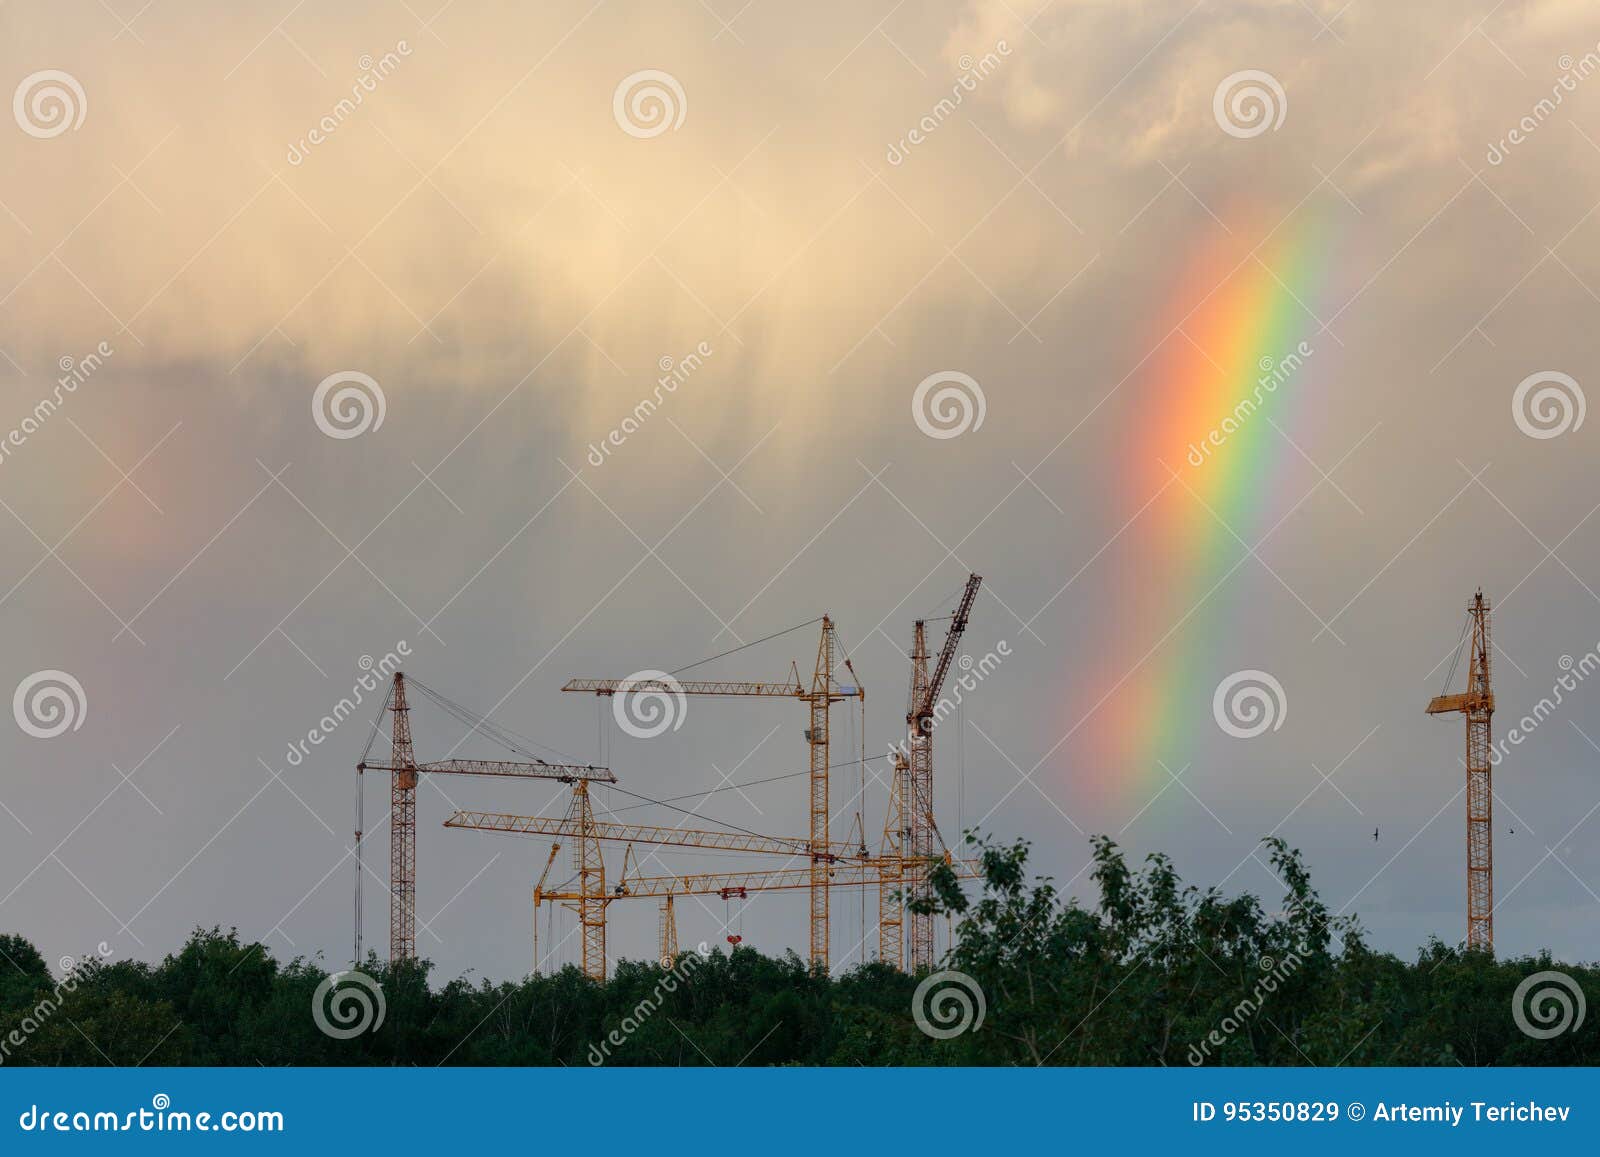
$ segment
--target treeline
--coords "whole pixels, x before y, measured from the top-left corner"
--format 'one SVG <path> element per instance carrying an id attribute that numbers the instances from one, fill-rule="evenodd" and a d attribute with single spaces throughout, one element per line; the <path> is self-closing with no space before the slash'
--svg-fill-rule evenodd
<path id="1" fill-rule="evenodd" d="M 960 941 L 932 983 L 872 963 L 831 978 L 813 976 L 795 955 L 776 960 L 747 949 L 681 957 L 671 971 L 653 963 L 623 962 L 603 986 L 572 970 L 499 984 L 458 979 L 433 988 L 426 963 L 392 969 L 372 959 L 365 988 L 346 979 L 329 991 L 326 969 L 300 958 L 284 964 L 234 931 L 200 930 L 161 963 L 89 961 L 62 977 L 20 936 L 0 936 L 0 1063 L 15 1065 L 777 1065 L 1431 1065 L 1600 1064 L 1600 1011 L 1580 1016 L 1600 999 L 1600 970 L 1533 959 L 1502 961 L 1432 942 L 1412 962 L 1369 950 L 1354 919 L 1332 917 L 1313 890 L 1298 853 L 1268 840 L 1273 869 L 1286 888 L 1282 905 L 1270 914 L 1255 897 L 1185 887 L 1162 855 L 1133 870 L 1110 840 L 1096 842 L 1097 907 L 1064 902 L 1048 880 L 1028 877 L 1026 845 L 975 844 L 985 874 L 981 892 L 969 900 L 946 872 L 936 871 L 933 910 L 956 919 Z"/>

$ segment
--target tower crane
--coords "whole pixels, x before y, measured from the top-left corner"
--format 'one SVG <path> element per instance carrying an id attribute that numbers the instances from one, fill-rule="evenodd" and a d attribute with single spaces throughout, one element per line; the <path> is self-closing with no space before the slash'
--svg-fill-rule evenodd
<path id="1" fill-rule="evenodd" d="M 939 696 L 966 627 L 982 578 L 971 573 L 953 616 L 940 653 L 930 674 L 925 619 L 915 621 L 910 686 L 906 718 L 907 740 L 895 753 L 884 839 L 885 872 L 879 893 L 879 959 L 900 969 L 903 961 L 903 929 L 908 899 L 927 899 L 931 892 L 929 869 L 939 837 L 933 808 L 932 735 L 943 713 L 938 707 Z M 910 970 L 931 968 L 934 962 L 933 914 L 913 909 L 910 913 Z"/>
<path id="2" fill-rule="evenodd" d="M 829 711 L 831 704 L 849 698 L 864 699 L 864 687 L 838 684 L 834 678 L 836 639 L 832 618 L 824 614 L 813 676 L 809 688 L 803 683 L 795 667 L 789 682 L 681 681 L 672 678 L 639 680 L 573 679 L 563 686 L 563 692 L 585 692 L 603 696 L 632 693 L 729 697 L 781 697 L 797 699 L 807 704 L 810 726 L 804 731 L 810 754 L 808 855 L 811 861 L 809 962 L 812 968 L 826 972 L 829 964 L 829 903 L 828 866 L 831 861 L 829 783 Z M 846 656 L 844 665 L 854 676 L 854 668 Z"/>
<path id="3" fill-rule="evenodd" d="M 450 759 L 421 763 L 415 759 L 406 676 L 396 671 L 366 749 L 357 765 L 357 819 L 355 831 L 356 878 L 354 960 L 359 964 L 362 950 L 362 844 L 364 821 L 362 778 L 367 770 L 391 773 L 390 852 L 390 963 L 415 959 L 416 837 L 416 787 L 421 774 L 442 774 L 553 780 L 565 783 L 616 782 L 616 777 L 609 769 L 592 765 L 548 763 L 542 760 L 516 761 L 469 759 Z M 385 710 L 392 715 L 389 758 L 372 759 L 369 755 Z M 464 710 L 412 679 L 411 683 L 461 718 Z M 470 725 L 512 747 L 501 731 L 478 717 Z"/>
<path id="4" fill-rule="evenodd" d="M 659 899 L 660 905 L 658 924 L 660 961 L 664 967 L 670 967 L 678 952 L 674 899 L 679 896 L 708 895 L 745 899 L 749 893 L 800 889 L 812 886 L 810 868 L 783 868 L 726 872 L 697 872 L 651 877 L 627 875 L 626 856 L 622 877 L 598 899 L 580 885 L 578 889 L 544 887 L 550 864 L 534 889 L 535 913 L 540 903 L 561 903 L 579 910 L 584 903 L 597 903 L 601 914 L 614 902 L 631 899 Z M 829 869 L 829 888 L 882 886 L 886 860 L 873 859 L 833 863 Z M 952 860 L 947 854 L 945 858 L 959 878 L 974 878 L 979 874 L 977 862 Z"/>
<path id="5" fill-rule="evenodd" d="M 1430 715 L 1460 712 L 1466 720 L 1467 828 L 1466 832 L 1467 868 L 1467 947 L 1493 953 L 1493 881 L 1491 753 L 1491 719 L 1495 707 L 1490 675 L 1490 606 L 1480 587 L 1466 609 L 1471 637 L 1466 691 L 1459 694 L 1443 694 L 1432 698 L 1425 711 Z"/>
<path id="6" fill-rule="evenodd" d="M 605 907 L 620 893 L 607 888 L 601 841 L 743 852 L 809 858 L 812 866 L 795 871 L 811 880 L 820 866 L 826 888 L 832 866 L 849 861 L 863 862 L 862 851 L 845 844 L 827 843 L 818 848 L 810 839 L 767 836 L 745 831 L 714 831 L 636 824 L 619 824 L 595 820 L 589 793 L 589 779 L 577 778 L 572 781 L 573 795 L 564 817 L 458 811 L 445 820 L 445 827 L 551 837 L 573 841 L 577 890 L 546 894 L 542 887 L 561 845 L 555 845 L 535 893 L 535 906 L 546 899 L 559 900 L 577 911 L 583 931 L 583 965 L 585 974 L 602 981 L 607 973 Z M 651 895 L 667 895 L 664 890 Z"/>

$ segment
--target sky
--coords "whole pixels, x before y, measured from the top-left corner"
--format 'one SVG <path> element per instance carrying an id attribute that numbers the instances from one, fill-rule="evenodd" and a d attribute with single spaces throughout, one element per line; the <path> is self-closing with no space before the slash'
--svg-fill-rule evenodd
<path id="1" fill-rule="evenodd" d="M 1495 738 L 1531 720 L 1494 772 L 1497 950 L 1599 959 L 1600 525 L 1592 464 L 1600 420 L 1583 421 L 1600 336 L 1600 17 L 1584 3 L 974 0 L 914 4 L 351 2 L 312 6 L 14 0 L 0 9 L 0 239 L 0 691 L 15 690 L 0 742 L 0 923 L 56 958 L 105 942 L 116 956 L 154 960 L 213 924 L 335 968 L 351 956 L 355 775 L 379 702 L 326 730 L 319 723 L 390 652 L 426 685 L 575 760 L 607 759 L 621 783 L 595 800 L 623 820 L 800 835 L 806 823 L 802 705 L 691 699 L 662 736 L 629 736 L 604 701 L 559 693 L 567 678 L 695 667 L 694 677 L 774 678 L 813 660 L 815 618 L 832 615 L 867 698 L 834 708 L 834 837 L 882 831 L 887 747 L 902 734 L 912 621 L 947 614 L 969 571 L 984 579 L 962 652 L 1000 658 L 936 732 L 936 809 L 947 842 L 968 828 L 1032 843 L 1032 866 L 1090 904 L 1090 837 L 1109 834 L 1135 859 L 1165 851 L 1187 881 L 1280 898 L 1258 841 L 1275 834 L 1303 851 L 1322 897 L 1400 955 L 1465 934 L 1463 724 L 1422 713 L 1446 684 L 1468 600 L 1480 586 L 1494 603 Z M 443 976 L 519 977 L 530 967 L 530 897 L 548 842 L 441 828 L 453 808 L 560 815 L 561 785 L 433 779 L 419 791 L 418 948 Z M 680 941 L 804 949 L 805 898 L 801 892 L 678 905 Z M 383 784 L 367 784 L 366 946 L 385 950 Z M 835 897 L 834 966 L 874 957 L 875 897 Z M 423 704 L 414 719 L 418 756 L 503 755 Z M 657 913 L 644 901 L 611 907 L 611 955 L 653 955 Z M 574 917 L 557 911 L 539 928 L 545 967 L 577 960 Z M 645 859 L 650 872 L 773 865 L 664 850 Z"/>

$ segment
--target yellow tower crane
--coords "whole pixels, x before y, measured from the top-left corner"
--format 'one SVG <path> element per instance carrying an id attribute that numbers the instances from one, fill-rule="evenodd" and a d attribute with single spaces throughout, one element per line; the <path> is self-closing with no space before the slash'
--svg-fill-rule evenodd
<path id="1" fill-rule="evenodd" d="M 680 681 L 673 678 L 633 680 L 601 679 L 573 679 L 563 686 L 563 692 L 582 692 L 605 696 L 624 694 L 658 695 L 673 698 L 679 695 L 726 697 L 781 697 L 797 699 L 807 704 L 809 725 L 804 732 L 810 754 L 808 854 L 811 874 L 809 963 L 814 970 L 827 971 L 830 957 L 828 865 L 831 861 L 829 782 L 830 765 L 829 712 L 831 704 L 848 698 L 865 699 L 861 685 L 841 685 L 834 678 L 836 642 L 835 628 L 829 615 L 821 618 L 821 631 L 813 677 L 809 688 L 801 681 L 796 667 L 787 682 Z M 854 668 L 847 657 L 843 663 L 854 677 Z"/>
<path id="2" fill-rule="evenodd" d="M 416 791 L 420 774 L 448 774 L 511 778 L 556 780 L 563 783 L 616 782 L 616 778 L 608 768 L 589 765 L 548 763 L 541 760 L 522 761 L 455 759 L 418 763 L 415 758 L 407 693 L 408 682 L 403 672 L 395 673 L 366 750 L 357 765 L 357 819 L 355 833 L 356 885 L 355 889 L 354 964 L 362 960 L 362 886 L 364 871 L 361 857 L 364 820 L 362 777 L 366 771 L 391 772 L 390 851 L 390 961 L 394 963 L 415 958 L 416 848 Z M 506 746 L 514 747 L 505 733 L 480 718 L 469 721 L 463 709 L 412 679 L 410 683 L 480 731 L 493 737 Z M 385 710 L 393 715 L 388 759 L 369 757 Z"/>
<path id="3" fill-rule="evenodd" d="M 1466 722 L 1467 829 L 1466 850 L 1467 947 L 1493 953 L 1493 861 L 1492 846 L 1491 719 L 1495 707 L 1490 675 L 1490 605 L 1479 588 L 1466 610 L 1471 637 L 1466 691 L 1459 694 L 1444 694 L 1433 698 L 1425 710 L 1429 715 L 1461 712 Z"/>
<path id="4" fill-rule="evenodd" d="M 940 840 L 934 814 L 932 732 L 944 713 L 938 700 L 983 579 L 972 573 L 967 582 L 936 663 L 930 674 L 925 620 L 915 621 L 905 743 L 894 753 L 883 848 L 886 864 L 879 894 L 879 959 L 902 969 L 907 900 L 925 900 L 930 895 L 929 868 Z M 914 910 L 909 913 L 909 961 L 912 972 L 934 966 L 934 915 Z"/>
<path id="5" fill-rule="evenodd" d="M 535 906 L 546 901 L 565 903 L 577 912 L 583 931 L 583 967 L 585 974 L 601 981 L 606 978 L 606 905 L 626 892 L 607 887 L 601 841 L 778 855 L 811 860 L 811 867 L 794 870 L 813 881 L 819 864 L 826 889 L 834 866 L 848 861 L 866 862 L 861 849 L 829 842 L 818 847 L 806 837 L 775 837 L 740 831 L 714 831 L 596 821 L 589 795 L 589 780 L 574 780 L 572 799 L 565 817 L 458 811 L 445 820 L 445 827 L 549 837 L 573 841 L 577 890 L 545 891 L 542 877 L 534 892 Z M 546 877 L 561 846 L 557 843 L 545 868 Z M 661 889 L 650 894 L 664 897 L 669 890 Z"/>
<path id="6" fill-rule="evenodd" d="M 602 910 L 617 901 L 632 899 L 658 899 L 660 903 L 658 955 L 664 967 L 669 967 L 679 952 L 674 903 L 674 897 L 705 895 L 745 898 L 750 893 L 801 889 L 811 887 L 810 868 L 783 868 L 726 872 L 694 872 L 652 877 L 627 875 L 626 856 L 622 878 L 606 892 L 601 903 Z M 876 858 L 866 860 L 834 861 L 828 868 L 828 888 L 882 886 L 888 861 Z M 535 910 L 540 903 L 561 903 L 572 907 L 589 899 L 581 886 L 578 890 L 545 888 L 542 877 L 534 893 Z M 959 878 L 974 878 L 979 874 L 976 861 L 954 861 L 947 855 L 945 859 Z"/>

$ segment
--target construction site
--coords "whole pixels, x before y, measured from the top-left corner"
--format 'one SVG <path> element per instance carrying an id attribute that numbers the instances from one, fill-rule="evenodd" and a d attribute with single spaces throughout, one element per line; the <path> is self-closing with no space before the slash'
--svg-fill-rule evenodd
<path id="1" fill-rule="evenodd" d="M 774 680 L 680 679 L 678 673 L 647 669 L 624 678 L 572 677 L 560 690 L 607 701 L 620 728 L 641 739 L 681 725 L 689 697 L 741 700 L 788 699 L 803 705 L 807 831 L 798 835 L 774 835 L 731 824 L 707 828 L 700 812 L 629 790 L 613 768 L 590 763 L 552 762 L 533 753 L 541 744 L 472 711 L 402 671 L 395 671 L 357 767 L 353 963 L 364 960 L 363 911 L 366 772 L 388 779 L 388 962 L 398 964 L 417 959 L 418 790 L 424 775 L 553 781 L 567 789 L 561 814 L 452 809 L 443 828 L 548 840 L 530 890 L 530 974 L 546 971 L 565 942 L 575 939 L 583 975 L 604 982 L 615 958 L 608 949 L 608 921 L 640 900 L 654 906 L 656 961 L 668 969 L 690 941 L 679 942 L 679 902 L 723 903 L 723 939 L 731 950 L 744 942 L 733 908 L 767 892 L 804 892 L 808 900 L 804 959 L 812 971 L 826 975 L 839 963 L 834 944 L 835 892 L 843 889 L 860 900 L 862 935 L 849 954 L 916 974 L 936 967 L 941 951 L 930 901 L 930 873 L 941 864 L 959 881 L 978 877 L 977 862 L 959 856 L 937 821 L 933 739 L 950 706 L 942 697 L 983 581 L 972 573 L 949 615 L 915 620 L 911 634 L 904 732 L 890 748 L 882 824 L 868 827 L 865 689 L 829 615 L 788 630 L 819 626 L 814 663 L 808 677 L 795 659 L 786 678 Z M 1443 691 L 1426 704 L 1427 715 L 1459 714 L 1465 718 L 1466 826 L 1465 947 L 1494 953 L 1490 604 L 1480 589 L 1470 600 Z M 456 749 L 470 740 L 500 749 L 496 757 L 418 758 L 412 712 L 419 701 L 437 708 L 466 731 Z M 642 807 L 667 808 L 682 815 L 674 825 L 616 822 L 594 798 L 597 787 L 615 788 Z M 733 854 L 742 864 L 735 870 L 656 870 L 662 850 Z M 849 701 L 861 717 L 859 759 L 837 759 L 831 720 L 833 708 Z M 834 791 L 833 774 L 843 766 L 861 769 L 859 790 L 842 802 Z M 938 651 L 931 651 L 929 625 L 947 623 Z M 1466 690 L 1447 690 L 1466 658 Z M 753 642 L 690 665 L 696 667 L 757 645 Z M 571 926 L 556 934 L 556 911 L 566 913 Z"/>
<path id="2" fill-rule="evenodd" d="M 892 747 L 882 823 L 869 829 L 865 795 L 865 690 L 829 616 L 800 626 L 819 625 L 814 662 L 807 676 L 796 659 L 786 679 L 762 681 L 678 679 L 676 672 L 644 671 L 625 678 L 573 678 L 561 691 L 606 699 L 622 728 L 639 737 L 679 722 L 689 696 L 738 700 L 789 699 L 803 706 L 807 831 L 800 835 L 770 835 L 735 826 L 706 828 L 696 812 L 620 788 L 633 799 L 681 813 L 683 820 L 671 826 L 612 822 L 595 803 L 594 787 L 626 782 L 611 767 L 536 758 L 537 743 L 473 712 L 403 672 L 395 672 L 357 768 L 354 962 L 363 960 L 363 898 L 366 772 L 387 776 L 389 787 L 388 953 L 391 965 L 417 957 L 418 788 L 424 775 L 555 781 L 570 790 L 560 815 L 454 810 L 442 823 L 447 828 L 551 840 L 531 892 L 531 971 L 548 967 L 539 942 L 540 917 L 560 908 L 575 918 L 582 972 L 600 982 L 608 976 L 607 928 L 613 905 L 626 910 L 634 900 L 654 904 L 659 961 L 668 968 L 679 953 L 678 901 L 688 899 L 743 904 L 764 893 L 804 891 L 809 899 L 805 961 L 822 974 L 834 966 L 832 894 L 843 888 L 875 902 L 872 945 L 854 944 L 855 953 L 910 972 L 931 969 L 937 958 L 935 918 L 926 908 L 933 866 L 944 863 L 959 879 L 975 876 L 974 864 L 959 858 L 936 820 L 933 752 L 936 727 L 950 708 L 941 700 L 983 580 L 972 574 L 949 615 L 913 622 L 904 733 Z M 515 757 L 418 759 L 412 712 L 420 698 L 465 727 L 467 736 Z M 653 875 L 643 867 L 662 849 L 713 851 L 750 856 L 748 869 Z M 837 759 L 831 724 L 832 709 L 848 700 L 861 717 L 859 758 Z M 863 769 L 862 788 L 841 805 L 831 781 L 840 764 Z M 937 654 L 930 650 L 929 625 L 947 623 Z M 744 942 L 736 922 L 724 920 L 729 948 Z M 845 839 L 836 838 L 836 827 L 850 823 Z"/>

